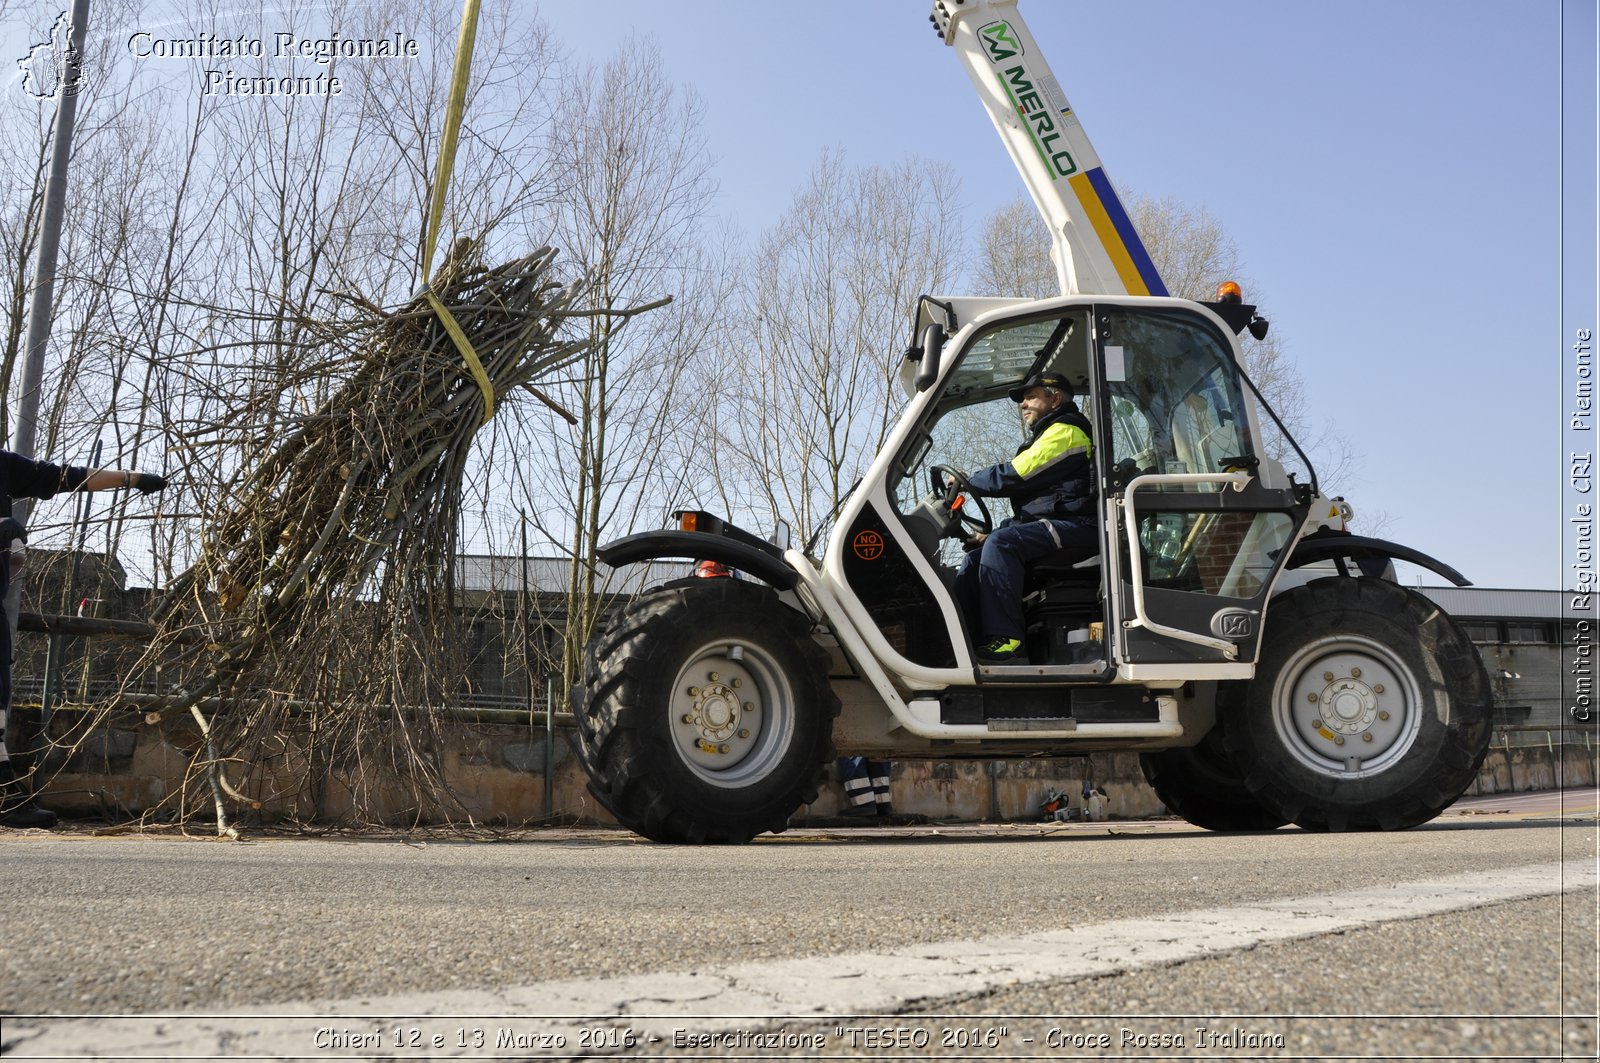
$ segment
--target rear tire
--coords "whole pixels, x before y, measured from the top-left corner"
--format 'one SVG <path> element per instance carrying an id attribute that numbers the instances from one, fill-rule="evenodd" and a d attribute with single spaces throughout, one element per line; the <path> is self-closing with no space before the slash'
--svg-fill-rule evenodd
<path id="1" fill-rule="evenodd" d="M 1456 623 L 1426 598 L 1391 583 L 1371 578 L 1327 578 L 1290 591 L 1272 601 L 1255 680 L 1249 686 L 1242 707 L 1219 713 L 1218 726 L 1224 747 L 1241 772 L 1246 789 L 1267 809 L 1311 831 L 1398 830 L 1429 821 L 1460 797 L 1476 776 L 1489 744 L 1492 708 L 1489 681 L 1478 653 Z"/>
<path id="2" fill-rule="evenodd" d="M 733 579 L 706 579 L 655 590 L 634 601 L 589 647 L 583 689 L 573 692 L 579 749 L 597 797 L 624 825 L 651 839 L 669 843 L 740 844 L 763 832 L 781 832 L 797 808 L 816 799 L 824 767 L 831 759 L 831 728 L 840 706 L 827 681 L 827 655 L 809 638 L 809 620 L 780 602 L 771 588 Z"/>
<path id="3" fill-rule="evenodd" d="M 1286 824 L 1288 820 L 1267 809 L 1245 786 L 1242 775 L 1222 746 L 1219 732 L 1214 728 L 1195 747 L 1175 748 L 1140 755 L 1140 763 L 1145 778 L 1167 809 L 1190 823 L 1208 830 L 1222 832 L 1256 832 L 1273 830 Z"/>

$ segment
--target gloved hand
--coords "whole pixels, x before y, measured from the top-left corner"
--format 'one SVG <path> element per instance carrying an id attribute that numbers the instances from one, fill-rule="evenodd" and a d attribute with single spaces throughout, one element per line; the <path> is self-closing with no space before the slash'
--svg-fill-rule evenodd
<path id="1" fill-rule="evenodd" d="M 27 537 L 26 528 L 13 517 L 0 518 L 0 549 L 7 547 L 12 542 L 19 539 L 26 542 Z"/>
<path id="2" fill-rule="evenodd" d="M 166 481 L 161 475 L 140 472 L 134 474 L 132 486 L 144 494 L 159 492 L 166 486 Z"/>

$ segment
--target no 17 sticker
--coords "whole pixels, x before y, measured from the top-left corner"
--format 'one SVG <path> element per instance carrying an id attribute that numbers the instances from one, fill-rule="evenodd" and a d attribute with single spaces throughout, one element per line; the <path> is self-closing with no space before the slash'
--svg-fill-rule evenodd
<path id="1" fill-rule="evenodd" d="M 885 548 L 884 538 L 878 531 L 866 530 L 855 535 L 853 542 L 853 548 L 856 555 L 860 558 L 868 561 L 875 560 L 882 556 Z"/>

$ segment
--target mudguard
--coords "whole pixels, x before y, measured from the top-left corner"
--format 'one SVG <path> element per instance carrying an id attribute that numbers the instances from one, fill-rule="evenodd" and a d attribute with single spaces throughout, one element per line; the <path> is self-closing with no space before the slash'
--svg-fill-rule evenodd
<path id="1" fill-rule="evenodd" d="M 1390 559 L 1404 561 L 1435 572 L 1460 587 L 1471 586 L 1471 581 L 1452 567 L 1415 549 L 1384 540 L 1330 531 L 1324 531 L 1304 538 L 1297 543 L 1285 567 L 1290 570 L 1321 561 L 1340 559 L 1352 559 L 1357 561 L 1373 559 Z"/>
<path id="2" fill-rule="evenodd" d="M 630 535 L 607 544 L 596 551 L 599 559 L 612 567 L 665 558 L 683 558 L 715 561 L 761 580 L 781 591 L 791 590 L 799 582 L 798 574 L 774 552 L 718 534 L 672 530 L 659 530 Z"/>

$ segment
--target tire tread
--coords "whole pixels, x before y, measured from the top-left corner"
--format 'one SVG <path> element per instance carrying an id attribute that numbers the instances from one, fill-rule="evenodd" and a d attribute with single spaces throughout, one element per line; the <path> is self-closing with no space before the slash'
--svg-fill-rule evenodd
<path id="1" fill-rule="evenodd" d="M 677 583 L 643 594 L 607 624 L 586 649 L 582 683 L 571 696 L 582 760 L 596 798 L 624 825 L 653 840 L 694 844 L 740 844 L 763 832 L 782 832 L 795 809 L 816 799 L 823 772 L 832 752 L 829 735 L 842 706 L 826 679 L 829 657 L 809 636 L 810 621 L 781 603 L 770 588 L 740 581 L 719 579 Z M 822 722 L 813 748 L 796 752 L 811 762 L 811 770 L 780 797 L 767 802 L 765 807 L 733 811 L 690 809 L 674 798 L 639 734 L 653 686 L 670 681 L 677 668 L 664 651 L 665 634 L 693 626 L 709 612 L 730 608 L 758 610 L 778 638 L 792 639 L 810 676 L 791 676 Z"/>

